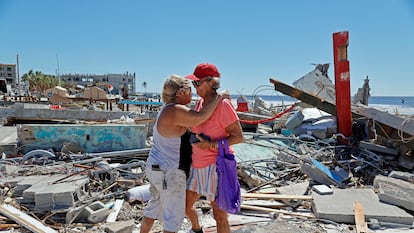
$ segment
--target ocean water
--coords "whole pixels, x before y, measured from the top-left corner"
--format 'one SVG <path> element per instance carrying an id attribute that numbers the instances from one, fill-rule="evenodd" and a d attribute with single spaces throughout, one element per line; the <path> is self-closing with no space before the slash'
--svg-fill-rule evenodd
<path id="1" fill-rule="evenodd" d="M 397 113 L 401 115 L 414 115 L 414 96 L 393 97 L 379 96 L 374 96 L 369 98 L 368 102 L 368 106 L 375 108 L 379 110 L 391 113 Z"/>
<path id="2" fill-rule="evenodd" d="M 371 96 L 368 100 L 368 106 L 391 114 L 410 115 L 414 115 L 414 96 L 399 96 L 401 97 L 393 96 Z M 289 105 L 289 106 L 293 103 L 300 101 L 290 96 L 280 95 L 259 95 L 261 99 L 265 102 L 266 106 L 276 106 Z M 249 101 L 249 102 L 253 103 L 255 98 L 252 96 L 245 96 Z M 239 96 L 235 95 L 231 96 L 232 100 L 236 103 L 236 101 Z"/>

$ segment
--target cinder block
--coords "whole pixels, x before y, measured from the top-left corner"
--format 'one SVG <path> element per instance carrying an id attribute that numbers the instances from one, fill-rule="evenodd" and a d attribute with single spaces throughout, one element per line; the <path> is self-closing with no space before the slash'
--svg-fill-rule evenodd
<path id="1" fill-rule="evenodd" d="M 88 222 L 93 223 L 99 223 L 104 221 L 108 215 L 109 214 L 109 210 L 102 202 L 98 201 L 95 202 L 85 207 L 84 212 L 86 214 L 86 218 Z"/>

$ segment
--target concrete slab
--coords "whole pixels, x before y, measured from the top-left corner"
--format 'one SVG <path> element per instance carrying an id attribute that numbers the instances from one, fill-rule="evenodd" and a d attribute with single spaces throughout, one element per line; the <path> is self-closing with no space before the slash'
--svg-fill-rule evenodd
<path id="1" fill-rule="evenodd" d="M 412 173 L 400 171 L 391 171 L 388 177 L 390 177 L 406 181 L 411 183 L 414 184 L 414 174 Z"/>
<path id="2" fill-rule="evenodd" d="M 365 214 L 366 222 L 371 218 L 378 219 L 379 221 L 406 224 L 413 224 L 414 220 L 414 217 L 398 207 L 380 202 L 376 193 L 371 189 L 341 189 L 333 188 L 333 195 L 321 195 L 315 192 L 312 192 L 313 201 L 313 205 L 312 207 L 316 217 L 342 223 L 348 223 L 355 224 L 354 216 L 353 203 L 357 201 L 361 203 Z"/>
<path id="3" fill-rule="evenodd" d="M 13 126 L 0 126 L 0 156 L 4 155 L 3 154 L 3 152 L 6 157 L 17 154 L 17 127 Z"/>
<path id="4" fill-rule="evenodd" d="M 380 200 L 384 202 L 402 207 L 409 210 L 414 210 L 414 184 L 403 180 L 391 177 L 381 176 L 383 175 L 377 175 L 374 180 L 374 185 L 378 190 L 378 195 Z"/>
<path id="5" fill-rule="evenodd" d="M 118 151 L 139 149 L 143 149 L 146 145 L 145 142 L 147 135 L 147 127 L 143 124 L 97 124 L 93 125 L 81 124 L 26 124 L 18 126 L 17 131 L 19 140 L 24 148 L 24 153 L 34 150 L 39 149 L 47 150 L 51 148 L 61 149 L 64 144 L 73 143 L 79 145 L 85 153 L 96 153 Z M 132 138 L 135 140 L 130 140 Z"/>
<path id="6" fill-rule="evenodd" d="M 276 193 L 280 194 L 289 195 L 305 195 L 309 187 L 309 181 L 305 181 L 300 183 L 288 185 L 276 188 Z M 299 206 L 302 202 L 301 200 L 282 200 L 284 203 L 293 207 L 295 207 Z"/>

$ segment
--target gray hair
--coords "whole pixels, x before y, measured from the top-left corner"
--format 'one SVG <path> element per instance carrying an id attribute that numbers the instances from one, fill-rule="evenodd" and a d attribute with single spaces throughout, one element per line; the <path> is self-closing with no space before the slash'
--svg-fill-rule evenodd
<path id="1" fill-rule="evenodd" d="M 162 96 L 162 101 L 165 103 L 175 103 L 176 101 L 177 95 L 176 95 L 178 91 L 183 90 L 190 88 L 191 88 L 189 80 L 183 77 L 173 74 L 165 80 L 163 87 Z"/>
<path id="2" fill-rule="evenodd" d="M 213 82 L 214 80 L 214 85 L 211 87 L 215 90 L 216 90 L 220 88 L 220 78 L 216 77 L 212 77 Z"/>

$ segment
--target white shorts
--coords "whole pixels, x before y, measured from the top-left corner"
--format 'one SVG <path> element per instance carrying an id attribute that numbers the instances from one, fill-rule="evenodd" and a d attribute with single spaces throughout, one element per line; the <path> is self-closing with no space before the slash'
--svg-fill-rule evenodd
<path id="1" fill-rule="evenodd" d="M 160 220 L 163 224 L 164 230 L 173 232 L 177 232 L 181 227 L 185 216 L 186 178 L 185 172 L 179 169 L 171 169 L 164 171 L 155 171 L 147 168 L 146 174 L 150 182 L 150 190 L 151 196 L 143 214 L 147 217 Z"/>

